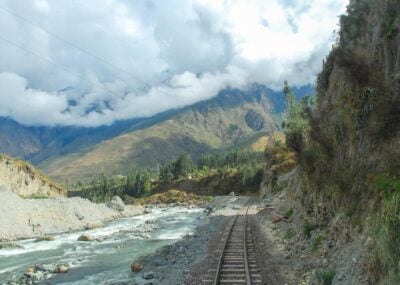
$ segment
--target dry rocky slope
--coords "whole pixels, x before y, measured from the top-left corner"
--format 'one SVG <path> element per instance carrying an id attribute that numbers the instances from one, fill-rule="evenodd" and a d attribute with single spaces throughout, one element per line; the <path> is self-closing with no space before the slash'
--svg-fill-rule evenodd
<path id="1" fill-rule="evenodd" d="M 264 236 L 270 243 L 269 253 L 273 262 L 286 271 L 287 284 L 370 284 L 400 284 L 400 174 L 400 2 L 396 0 L 351 0 L 347 15 L 341 17 L 341 29 L 338 42 L 326 60 L 317 82 L 317 105 L 307 110 L 310 127 L 289 140 L 289 144 L 295 151 L 290 155 L 287 149 L 268 152 L 268 164 L 262 190 L 262 194 L 269 209 L 264 216 L 259 216 Z M 297 167 L 293 170 L 293 157 L 297 157 Z"/>
<path id="2" fill-rule="evenodd" d="M 59 233 L 101 226 L 106 221 L 121 217 L 133 216 L 144 213 L 144 208 L 140 206 L 125 206 L 120 197 L 114 197 L 113 200 L 106 204 L 96 204 L 92 203 L 88 200 L 80 198 L 63 198 L 65 191 L 52 182 L 45 176 L 28 163 L 4 155 L 0 155 L 0 241 L 16 240 L 17 239 L 37 237 Z"/>
<path id="3" fill-rule="evenodd" d="M 18 195 L 22 197 L 31 197 L 38 196 L 55 197 L 64 195 L 64 190 L 59 186 L 51 181 L 44 175 L 26 162 L 14 159 L 5 155 L 0 155 L 0 185 L 11 190 Z"/>

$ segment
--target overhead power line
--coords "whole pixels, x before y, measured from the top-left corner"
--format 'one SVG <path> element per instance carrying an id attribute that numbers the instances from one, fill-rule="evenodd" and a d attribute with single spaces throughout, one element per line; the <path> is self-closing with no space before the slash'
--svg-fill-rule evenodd
<path id="1" fill-rule="evenodd" d="M 36 23 L 30 20 L 25 17 L 20 15 L 13 11 L 2 6 L 0 6 L 0 10 L 1 10 L 11 15 L 12 15 L 18 19 L 23 21 L 37 28 L 53 37 L 74 48 L 90 56 L 98 61 L 111 67 L 118 71 L 130 76 L 138 82 L 144 85 L 148 88 L 152 88 L 149 84 L 142 80 L 136 77 L 135 75 L 128 71 L 119 67 L 99 56 L 83 48 L 60 36 L 53 32 L 52 32 Z"/>

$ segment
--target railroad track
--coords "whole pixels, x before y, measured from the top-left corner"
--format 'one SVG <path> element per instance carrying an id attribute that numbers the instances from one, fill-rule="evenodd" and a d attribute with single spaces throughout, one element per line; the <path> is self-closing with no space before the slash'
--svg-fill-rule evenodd
<path id="1" fill-rule="evenodd" d="M 248 221 L 248 207 L 245 215 L 239 215 L 235 217 L 233 222 L 231 225 L 221 253 L 219 259 L 218 265 L 215 274 L 214 280 L 204 280 L 202 284 L 211 284 L 218 285 L 223 284 L 236 285 L 265 284 L 257 267 L 257 264 L 255 251 L 250 224 Z"/>

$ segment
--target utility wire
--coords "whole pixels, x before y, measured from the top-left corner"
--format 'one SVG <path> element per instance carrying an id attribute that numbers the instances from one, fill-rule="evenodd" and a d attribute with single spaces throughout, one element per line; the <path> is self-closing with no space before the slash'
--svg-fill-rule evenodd
<path id="1" fill-rule="evenodd" d="M 13 11 L 2 6 L 0 6 L 0 10 L 1 10 L 37 28 L 57 39 L 74 48 L 77 49 L 83 53 L 84 53 L 101 62 L 119 71 L 128 75 L 145 86 L 150 89 L 151 87 L 149 84 L 133 75 L 133 74 L 121 68 L 106 60 L 101 57 L 96 55 L 85 49 L 78 46 L 77 45 L 50 31 L 36 23 L 18 14 Z"/>
<path id="2" fill-rule="evenodd" d="M 118 96 L 117 94 L 110 90 L 106 87 L 102 85 L 98 84 L 99 83 L 85 78 L 82 78 L 82 75 L 69 69 L 62 65 L 57 63 L 52 60 L 34 52 L 27 49 L 21 45 L 18 44 L 5 38 L 0 35 L 0 40 L 18 48 L 29 54 L 30 54 L 57 67 L 68 73 L 84 80 L 99 87 L 105 91 L 106 91 L 116 96 Z"/>

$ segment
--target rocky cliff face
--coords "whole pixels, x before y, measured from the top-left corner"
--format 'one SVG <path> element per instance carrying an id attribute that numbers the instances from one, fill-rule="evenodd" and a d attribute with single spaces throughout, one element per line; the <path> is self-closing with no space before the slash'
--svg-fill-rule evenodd
<path id="1" fill-rule="evenodd" d="M 309 130 L 296 138 L 298 166 L 284 186 L 280 184 L 280 180 L 269 171 L 264 184 L 264 193 L 271 193 L 282 188 L 287 189 L 287 197 L 291 204 L 308 223 L 312 225 L 312 231 L 319 231 L 324 233 L 325 238 L 342 247 L 356 241 L 361 245 L 366 245 L 363 250 L 357 250 L 356 262 L 351 265 L 354 269 L 354 276 L 349 280 L 339 280 L 337 274 L 332 284 L 400 284 L 400 238 L 400 68 L 400 2 L 396 0 L 353 0 L 349 4 L 347 14 L 341 17 L 341 29 L 337 43 L 326 60 L 317 81 L 317 105 L 307 110 L 310 126 Z M 345 264 L 335 270 L 346 270 Z M 361 277 L 365 274 L 368 280 Z"/>
<path id="2" fill-rule="evenodd" d="M 50 181 L 48 178 L 38 171 L 32 166 L 25 162 L 14 159 L 4 155 L 0 155 L 0 186 L 7 188 L 22 197 L 55 197 L 64 195 L 64 190 L 59 186 Z"/>

